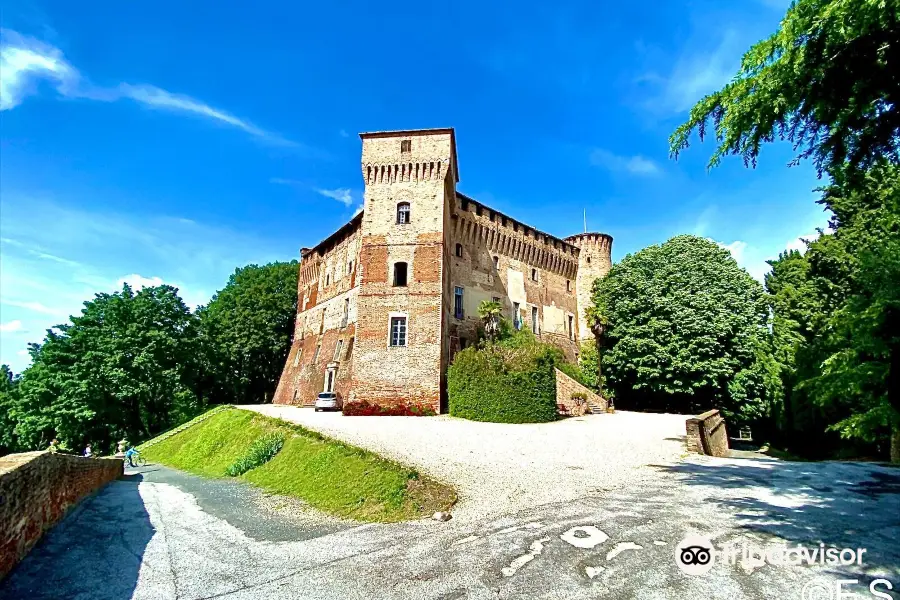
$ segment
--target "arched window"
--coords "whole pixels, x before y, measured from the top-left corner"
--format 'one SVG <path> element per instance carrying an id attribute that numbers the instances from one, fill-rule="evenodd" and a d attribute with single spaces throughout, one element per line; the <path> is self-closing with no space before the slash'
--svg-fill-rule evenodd
<path id="1" fill-rule="evenodd" d="M 393 286 L 407 286 L 407 278 L 408 266 L 406 262 L 398 262 L 394 264 L 394 271 Z"/>
<path id="2" fill-rule="evenodd" d="M 407 202 L 402 202 L 397 204 L 397 224 L 406 224 L 410 222 L 411 213 L 410 210 L 410 204 Z"/>
<path id="3" fill-rule="evenodd" d="M 463 249 L 462 244 L 458 243 L 455 246 L 455 254 L 458 258 L 463 256 Z"/>

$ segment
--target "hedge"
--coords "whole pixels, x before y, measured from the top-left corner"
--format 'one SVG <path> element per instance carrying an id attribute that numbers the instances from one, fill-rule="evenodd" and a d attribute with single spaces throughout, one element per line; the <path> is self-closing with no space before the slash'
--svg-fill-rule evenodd
<path id="1" fill-rule="evenodd" d="M 555 394 L 555 367 L 564 363 L 563 354 L 558 348 L 537 342 L 523 343 L 519 339 L 508 343 L 489 344 L 482 348 L 471 347 L 457 353 L 448 371 L 449 411 L 451 415 L 472 420 L 505 423 L 529 423 L 555 421 L 558 417 Z"/>

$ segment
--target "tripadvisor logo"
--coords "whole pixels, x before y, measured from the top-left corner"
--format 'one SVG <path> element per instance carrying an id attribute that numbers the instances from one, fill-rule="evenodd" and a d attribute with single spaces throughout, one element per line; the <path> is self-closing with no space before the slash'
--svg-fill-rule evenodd
<path id="1" fill-rule="evenodd" d="M 694 535 L 690 535 L 685 538 L 676 546 L 675 553 L 675 558 L 677 566 L 685 573 L 691 575 L 704 575 L 710 571 L 714 564 L 713 554 L 714 550 L 712 543 L 709 539 L 701 536 Z"/>

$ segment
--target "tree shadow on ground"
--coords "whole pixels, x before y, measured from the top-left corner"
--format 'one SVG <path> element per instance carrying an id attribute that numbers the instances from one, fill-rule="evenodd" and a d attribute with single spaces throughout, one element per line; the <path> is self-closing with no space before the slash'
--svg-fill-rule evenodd
<path id="1" fill-rule="evenodd" d="M 121 477 L 78 505 L 66 518 L 44 536 L 26 557 L 0 585 L 0 599 L 13 598 L 28 598 L 32 600 L 57 600 L 61 598 L 89 598 L 93 600 L 131 600 L 136 587 L 145 550 L 155 531 L 139 492 L 142 474 L 134 474 Z"/>
<path id="2" fill-rule="evenodd" d="M 726 513 L 735 515 L 741 529 L 748 533 L 776 537 L 793 545 L 816 547 L 821 543 L 840 548 L 868 548 L 867 563 L 877 569 L 884 567 L 900 575 L 900 515 L 900 469 L 872 464 L 840 462 L 792 462 L 769 459 L 705 460 L 671 465 L 655 465 L 659 470 L 675 476 L 688 485 L 697 487 L 703 501 L 718 504 Z"/>

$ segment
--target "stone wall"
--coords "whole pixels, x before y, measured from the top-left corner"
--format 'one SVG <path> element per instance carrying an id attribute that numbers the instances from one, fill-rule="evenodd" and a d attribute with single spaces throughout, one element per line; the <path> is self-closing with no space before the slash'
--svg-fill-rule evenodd
<path id="1" fill-rule="evenodd" d="M 607 410 L 608 406 L 607 401 L 586 387 L 576 381 L 558 369 L 556 369 L 556 404 L 565 406 L 570 414 L 576 415 L 583 414 L 590 411 L 589 407 L 585 405 L 581 406 L 572 397 L 573 394 L 580 393 L 586 396 L 587 401 L 603 410 Z"/>
<path id="2" fill-rule="evenodd" d="M 68 510 L 82 499 L 123 474 L 123 460 L 114 458 L 86 458 L 43 451 L 8 455 L 0 459 L 0 580 L 30 551 L 44 533 L 62 519 Z"/>
<path id="3" fill-rule="evenodd" d="M 585 311 L 592 303 L 593 285 L 596 279 L 606 276 L 611 268 L 611 248 L 613 240 L 611 236 L 600 233 L 586 233 L 567 237 L 566 241 L 579 247 L 576 283 L 578 311 L 577 319 L 578 323 L 579 340 L 583 343 L 594 343 L 594 337 L 590 329 Z"/>
<path id="4" fill-rule="evenodd" d="M 726 457 L 730 453 L 725 421 L 718 410 L 714 409 L 686 420 L 686 445 L 689 452 L 721 457 Z"/>
<path id="5" fill-rule="evenodd" d="M 515 308 L 518 304 L 518 319 L 522 327 L 533 330 L 540 339 L 558 345 L 570 360 L 575 360 L 578 350 L 576 281 L 578 259 L 576 247 L 553 236 L 546 234 L 494 210 L 467 196 L 457 193 L 449 234 L 451 286 L 449 292 L 452 306 L 455 287 L 463 288 L 464 309 L 462 319 L 451 313 L 449 333 L 452 347 L 460 349 L 476 341 L 480 322 L 477 312 L 478 305 L 483 301 L 498 300 L 503 307 L 504 316 L 512 321 L 516 318 Z M 533 314 L 538 318 L 534 328 Z"/>

